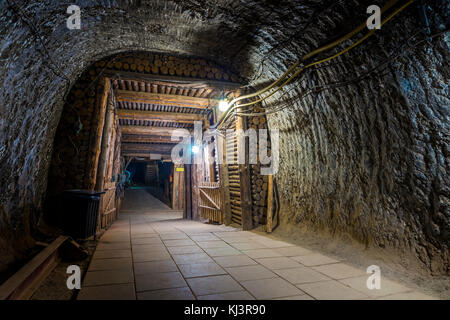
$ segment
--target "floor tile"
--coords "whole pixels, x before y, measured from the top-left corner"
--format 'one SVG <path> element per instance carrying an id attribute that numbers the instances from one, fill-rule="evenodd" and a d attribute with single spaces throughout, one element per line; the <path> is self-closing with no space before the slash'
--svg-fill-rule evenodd
<path id="1" fill-rule="evenodd" d="M 132 268 L 124 270 L 116 270 L 94 271 L 88 271 L 83 282 L 83 287 L 91 286 L 108 285 L 114 284 L 133 283 L 134 280 Z"/>
<path id="2" fill-rule="evenodd" d="M 130 231 L 128 227 L 126 230 L 122 230 L 115 228 L 117 229 L 109 229 L 105 231 L 102 235 L 100 239 L 102 239 L 108 237 L 119 237 L 126 236 L 126 237 L 130 236 Z"/>
<path id="3" fill-rule="evenodd" d="M 179 272 L 169 272 L 165 273 L 159 273 L 156 277 L 154 274 L 136 275 L 136 290 L 137 292 L 154 290 L 174 288 L 185 287 L 187 286 L 185 281 L 182 276 Z"/>
<path id="4" fill-rule="evenodd" d="M 113 258 L 111 259 L 92 259 L 89 265 L 89 271 L 111 270 L 130 269 L 132 268 L 132 259 L 130 258 Z"/>
<path id="5" fill-rule="evenodd" d="M 251 258 L 255 258 L 253 259 L 259 258 L 278 257 L 282 256 L 281 255 L 281 254 L 271 249 L 254 249 L 250 250 L 242 250 L 242 252 Z"/>
<path id="6" fill-rule="evenodd" d="M 215 235 L 221 238 L 224 236 L 230 236 L 239 234 L 237 232 L 229 231 L 221 231 L 223 232 L 217 231 L 219 232 L 214 232 L 214 236 Z"/>
<path id="7" fill-rule="evenodd" d="M 331 280 L 330 278 L 310 268 L 306 267 L 297 267 L 297 268 L 274 270 L 276 274 L 293 284 L 299 284 L 316 282 L 323 281 Z"/>
<path id="8" fill-rule="evenodd" d="M 243 242 L 231 243 L 231 245 L 235 248 L 239 250 L 245 250 L 258 249 L 262 249 L 267 248 L 262 244 L 254 241 L 252 242 L 246 241 L 248 242 Z"/>
<path id="9" fill-rule="evenodd" d="M 202 253 L 204 252 L 200 247 L 196 246 L 179 246 L 177 247 L 169 247 L 167 248 L 170 253 L 173 254 L 181 254 L 198 253 Z"/>
<path id="10" fill-rule="evenodd" d="M 102 236 L 100 240 L 100 242 L 110 242 L 108 243 L 117 242 L 130 242 L 130 236 L 128 235 L 110 235 L 106 236 Z"/>
<path id="11" fill-rule="evenodd" d="M 131 248 L 131 246 L 130 242 L 117 242 L 109 243 L 105 242 L 101 242 L 97 245 L 96 250 L 96 251 L 109 250 L 126 250 Z"/>
<path id="12" fill-rule="evenodd" d="M 316 300 L 310 296 L 306 294 L 302 294 L 304 295 L 300 295 L 288 297 L 279 298 L 273 299 L 276 300 Z"/>
<path id="13" fill-rule="evenodd" d="M 237 255 L 241 255 L 241 252 L 231 247 L 224 247 L 222 248 L 205 248 L 206 253 L 212 257 L 228 256 Z"/>
<path id="14" fill-rule="evenodd" d="M 230 247 L 227 243 L 221 240 L 216 240 L 214 241 L 197 241 L 198 246 L 205 249 L 208 248 L 217 248 Z"/>
<path id="15" fill-rule="evenodd" d="M 348 300 L 363 299 L 368 297 L 368 296 L 342 284 L 338 282 L 333 280 L 334 281 L 325 281 L 298 285 L 298 287 L 306 293 L 318 300 Z"/>
<path id="16" fill-rule="evenodd" d="M 298 267 L 302 266 L 297 262 L 287 257 L 274 257 L 272 258 L 264 258 L 256 259 L 256 261 L 271 270 L 282 269 Z"/>
<path id="17" fill-rule="evenodd" d="M 187 235 L 184 233 L 167 233 L 163 234 L 160 234 L 160 238 L 163 240 L 178 240 L 189 239 Z"/>
<path id="18" fill-rule="evenodd" d="M 257 262 L 245 255 L 235 255 L 231 256 L 215 257 L 214 259 L 217 263 L 223 267 L 233 267 L 242 266 L 255 265 L 258 263 Z"/>
<path id="19" fill-rule="evenodd" d="M 150 199 L 151 205 L 138 202 L 131 205 L 125 201 L 118 219 L 102 236 L 92 259 L 81 290 L 78 299 L 135 299 L 138 290 L 137 298 L 153 300 L 195 300 L 229 300 L 266 299 L 289 300 L 334 299 L 429 299 L 433 297 L 412 290 L 382 277 L 380 290 L 367 290 L 366 281 L 369 276 L 364 270 L 360 270 L 328 256 L 279 240 L 260 232 L 243 231 L 230 226 L 206 224 L 201 222 L 184 220 L 182 211 L 174 211 L 152 196 L 145 190 L 138 190 L 144 199 Z"/>
<path id="20" fill-rule="evenodd" d="M 413 290 L 397 283 L 381 277 L 380 285 L 380 289 L 369 289 L 367 285 L 367 281 L 370 275 L 366 275 L 361 277 L 349 278 L 340 280 L 338 281 L 342 283 L 363 293 L 369 296 L 374 297 L 378 297 L 407 292 Z"/>
<path id="21" fill-rule="evenodd" d="M 235 291 L 237 292 L 233 292 L 214 294 L 209 295 L 197 296 L 198 300 L 255 300 L 255 298 L 250 295 L 247 291 Z"/>
<path id="22" fill-rule="evenodd" d="M 132 246 L 132 250 L 133 252 L 137 252 L 154 251 L 163 250 L 167 251 L 167 250 L 164 244 L 161 242 L 162 243 L 152 244 L 133 244 Z"/>
<path id="23" fill-rule="evenodd" d="M 238 291 L 242 291 L 243 289 L 237 282 L 228 275 L 222 275 L 218 276 L 214 276 L 198 278 L 191 278 L 186 280 L 193 291 L 197 296 L 204 295 L 229 292 Z"/>
<path id="24" fill-rule="evenodd" d="M 164 242 L 167 247 L 176 246 L 186 246 L 195 245 L 195 242 L 189 239 L 182 239 L 180 240 L 164 240 Z"/>
<path id="25" fill-rule="evenodd" d="M 252 242 L 252 238 L 248 237 L 236 236 L 229 236 L 227 237 L 222 237 L 221 239 L 226 242 L 230 244 L 241 243 L 243 243 Z M 265 246 L 261 244 L 261 246 L 265 247 Z"/>
<path id="26" fill-rule="evenodd" d="M 438 298 L 421 293 L 417 292 L 410 292 L 406 293 L 400 293 L 391 295 L 384 297 L 378 298 L 381 300 L 439 300 Z"/>
<path id="27" fill-rule="evenodd" d="M 330 264 L 336 263 L 340 262 L 327 256 L 325 256 L 321 254 L 309 254 L 307 255 L 306 255 L 291 257 L 294 260 L 306 266 L 316 266 Z"/>
<path id="28" fill-rule="evenodd" d="M 133 253 L 133 260 L 135 263 L 138 262 L 157 261 L 170 259 L 170 256 L 168 252 L 154 251 L 150 251 L 152 252 L 143 252 Z"/>
<path id="29" fill-rule="evenodd" d="M 181 272 L 185 278 L 200 277 L 206 276 L 226 274 L 226 271 L 214 262 L 209 262 L 211 263 L 201 263 L 191 264 L 179 265 L 179 268 Z"/>
<path id="30" fill-rule="evenodd" d="M 133 247 L 135 245 L 155 245 L 162 244 L 162 243 L 161 239 L 153 237 L 149 238 L 136 238 L 132 239 L 132 243 Z"/>
<path id="31" fill-rule="evenodd" d="M 213 260 L 205 253 L 193 253 L 191 254 L 186 254 L 172 255 L 173 258 L 177 264 L 185 264 L 200 263 L 204 263 L 213 262 Z"/>
<path id="32" fill-rule="evenodd" d="M 296 246 L 291 247 L 277 248 L 276 248 L 273 250 L 279 253 L 283 256 L 291 257 L 298 256 L 308 255 L 313 254 L 313 252 L 304 248 Z"/>
<path id="33" fill-rule="evenodd" d="M 131 233 L 131 239 L 146 238 L 159 238 L 159 234 L 155 233 Z"/>
<path id="34" fill-rule="evenodd" d="M 203 234 L 190 235 L 190 238 L 195 241 L 216 241 L 220 240 L 218 237 L 212 234 L 208 233 L 209 234 Z"/>
<path id="35" fill-rule="evenodd" d="M 253 280 L 263 279 L 276 278 L 277 276 L 276 274 L 264 267 L 260 265 L 254 265 L 252 266 L 246 266 L 227 268 L 226 269 L 232 277 L 238 281 Z"/>
<path id="36" fill-rule="evenodd" d="M 88 287 L 83 287 L 77 297 L 77 300 L 134 300 L 136 299 L 134 286 L 133 282 L 129 284 L 122 284 L 102 286 Z"/>
<path id="37" fill-rule="evenodd" d="M 340 263 L 336 263 L 338 264 L 325 265 L 321 266 L 313 267 L 313 269 L 326 275 L 334 279 L 342 279 L 360 276 L 362 275 L 366 275 L 366 272 L 364 270 L 353 267 L 346 264 Z"/>
<path id="38" fill-rule="evenodd" d="M 122 249 L 118 250 L 107 250 L 95 251 L 94 256 L 93 254 L 93 259 L 99 259 L 118 258 L 127 258 L 131 257 L 131 250 L 127 249 Z"/>
<path id="39" fill-rule="evenodd" d="M 137 293 L 138 300 L 195 300 L 195 298 L 191 291 L 188 287 L 183 287 L 179 288 L 167 289 L 160 290 L 140 292 Z"/>
<path id="40" fill-rule="evenodd" d="M 257 239 L 254 241 L 259 242 L 268 248 L 274 248 L 289 247 L 294 245 L 286 242 L 270 239 Z"/>
<path id="41" fill-rule="evenodd" d="M 284 297 L 295 296 L 304 294 L 304 292 L 299 289 L 285 280 L 280 278 L 275 278 L 271 279 L 254 280 L 244 281 L 240 283 L 254 296 L 258 299 L 271 299 Z"/>
<path id="42" fill-rule="evenodd" d="M 163 260 L 159 261 L 154 261 L 142 262 L 134 263 L 134 271 L 136 275 L 151 274 L 153 274 L 163 272 L 171 272 L 178 271 L 178 269 L 174 262 L 171 260 Z"/>

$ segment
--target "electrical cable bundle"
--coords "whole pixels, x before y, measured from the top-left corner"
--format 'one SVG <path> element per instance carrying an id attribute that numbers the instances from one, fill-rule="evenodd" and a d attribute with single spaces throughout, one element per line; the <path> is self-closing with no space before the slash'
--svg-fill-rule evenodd
<path id="1" fill-rule="evenodd" d="M 249 107 L 261 102 L 272 96 L 295 79 L 306 70 L 312 67 L 332 60 L 348 52 L 362 43 L 376 32 L 376 28 L 370 31 L 360 39 L 351 45 L 339 52 L 326 58 L 303 65 L 303 63 L 320 53 L 334 48 L 360 32 L 367 27 L 365 22 L 352 31 L 340 38 L 305 55 L 285 72 L 281 77 L 267 87 L 253 93 L 241 96 L 232 100 L 229 104 L 229 108 L 216 125 L 216 128 L 229 118 L 233 112 L 239 110 L 238 116 L 260 116 L 268 113 L 269 112 L 255 113 L 249 113 L 243 112 Z M 413 3 L 416 0 L 410 0 L 395 10 L 386 18 L 380 23 L 380 27 L 382 26 Z M 397 4 L 398 0 L 390 0 L 381 10 L 382 14 Z M 260 96 L 268 92 L 270 92 L 256 100 L 240 104 L 238 102 Z M 287 77 L 292 73 L 291 77 Z"/>

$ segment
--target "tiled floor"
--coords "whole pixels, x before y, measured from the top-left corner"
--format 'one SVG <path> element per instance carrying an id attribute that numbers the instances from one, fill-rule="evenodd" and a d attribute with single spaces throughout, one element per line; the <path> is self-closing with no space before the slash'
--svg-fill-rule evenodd
<path id="1" fill-rule="evenodd" d="M 382 278 L 381 290 L 368 290 L 366 284 L 368 277 L 364 270 L 353 267 L 335 259 L 294 245 L 250 232 L 246 232 L 232 227 L 212 225 L 182 219 L 182 213 L 172 210 L 143 190 L 128 190 L 120 217 L 101 238 L 84 280 L 78 299 L 160 299 L 205 300 L 223 299 L 247 300 L 258 299 L 284 299 L 301 300 L 324 299 L 432 299 L 432 297 L 414 291 L 403 285 Z"/>

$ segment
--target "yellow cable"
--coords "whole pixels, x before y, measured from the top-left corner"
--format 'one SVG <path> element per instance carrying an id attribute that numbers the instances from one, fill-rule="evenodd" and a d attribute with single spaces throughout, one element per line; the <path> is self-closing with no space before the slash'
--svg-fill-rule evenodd
<path id="1" fill-rule="evenodd" d="M 296 68 L 301 64 L 298 60 L 294 65 L 289 68 L 283 75 L 269 86 L 259 91 L 236 98 L 229 103 L 229 107 L 230 106 L 241 100 L 251 98 L 260 95 L 265 92 L 271 89 L 277 85 L 288 75 Z"/>
<path id="2" fill-rule="evenodd" d="M 333 42 L 315 50 L 309 53 L 302 57 L 302 61 L 304 61 L 326 50 L 331 49 L 335 47 L 345 41 L 349 39 L 364 29 L 367 25 L 366 23 L 362 23 L 362 24 L 352 31 L 344 36 Z M 397 0 L 391 0 L 381 9 L 381 13 L 383 13 L 389 9 L 393 6 L 399 1 Z"/>
<path id="3" fill-rule="evenodd" d="M 358 41 L 336 54 L 327 58 L 314 62 L 298 70 L 287 80 L 274 91 L 268 95 L 257 100 L 246 104 L 235 106 L 228 110 L 231 111 L 238 107 L 243 107 L 252 105 L 260 102 L 270 97 L 277 92 L 282 88 L 288 84 L 302 72 L 302 71 L 315 65 L 330 61 L 349 51 L 363 42 L 372 35 L 376 32 L 376 28 L 368 33 Z M 411 0 L 405 4 L 392 13 L 391 15 L 381 22 L 380 26 L 382 26 L 407 7 L 412 4 L 416 0 Z M 230 107 L 232 104 L 230 102 Z"/>
<path id="4" fill-rule="evenodd" d="M 302 62 L 313 56 L 328 49 L 334 48 L 341 43 L 347 40 L 364 29 L 366 27 L 366 23 L 364 23 L 346 35 L 339 39 L 310 53 L 302 57 Z M 297 67 L 299 66 L 300 62 L 298 61 L 285 72 L 282 76 L 269 86 L 262 89 L 256 92 L 238 97 L 233 100 L 229 103 L 230 106 L 242 100 L 251 98 L 263 94 L 277 85 L 289 74 Z M 390 0 L 381 10 L 382 14 L 383 13 L 394 5 L 399 1 L 397 0 Z"/>

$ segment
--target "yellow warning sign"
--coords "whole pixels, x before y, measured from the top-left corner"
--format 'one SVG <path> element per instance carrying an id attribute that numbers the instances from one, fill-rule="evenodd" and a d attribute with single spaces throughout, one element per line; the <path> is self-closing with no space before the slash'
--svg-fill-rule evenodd
<path id="1" fill-rule="evenodd" d="M 184 168 L 183 167 L 179 167 L 175 169 L 177 170 L 175 171 L 180 172 L 184 172 Z"/>

